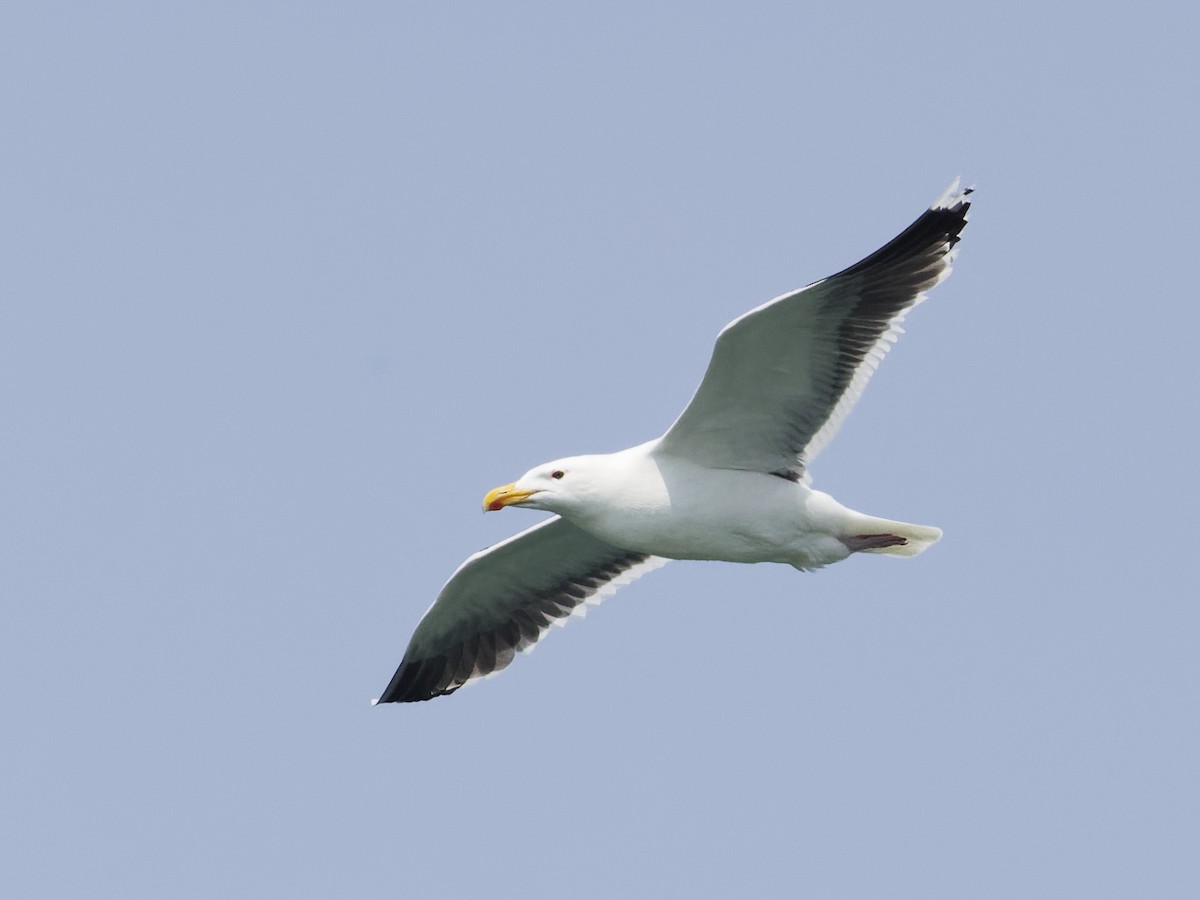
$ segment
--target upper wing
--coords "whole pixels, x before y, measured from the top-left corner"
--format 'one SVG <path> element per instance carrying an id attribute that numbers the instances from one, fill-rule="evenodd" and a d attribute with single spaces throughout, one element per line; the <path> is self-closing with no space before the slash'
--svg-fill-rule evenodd
<path id="1" fill-rule="evenodd" d="M 508 666 L 517 651 L 529 651 L 552 624 L 562 625 L 568 616 L 584 614 L 587 605 L 597 603 L 646 572 L 665 564 L 669 560 L 615 548 L 560 518 L 555 516 L 468 558 L 451 577 L 417 627 L 400 665 L 378 702 L 402 702 L 426 700 L 455 691 L 462 686 Z"/>
<path id="2" fill-rule="evenodd" d="M 798 480 L 807 463 L 827 444 L 861 393 L 874 370 L 902 329 L 900 325 L 908 310 L 924 299 L 924 293 L 949 274 L 960 232 L 966 224 L 971 188 L 959 193 L 957 180 L 930 209 L 888 244 L 865 259 L 835 275 L 775 299 L 729 323 L 719 334 L 707 372 L 691 402 L 660 441 L 659 449 L 713 467 L 770 472 Z"/>

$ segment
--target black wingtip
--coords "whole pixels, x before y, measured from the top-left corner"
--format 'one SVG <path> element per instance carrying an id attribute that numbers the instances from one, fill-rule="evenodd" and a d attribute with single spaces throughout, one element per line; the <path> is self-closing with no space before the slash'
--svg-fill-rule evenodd
<path id="1" fill-rule="evenodd" d="M 444 659 L 409 660 L 405 659 L 400 665 L 387 687 L 378 700 L 378 704 L 426 701 L 440 695 L 453 692 L 457 686 L 439 689 L 438 683 L 446 668 Z"/>
<path id="2" fill-rule="evenodd" d="M 433 659 L 411 660 L 404 660 L 388 684 L 388 688 L 380 695 L 378 703 L 417 703 L 450 694 L 461 688 L 464 679 L 448 678 L 448 661 L 443 655 Z"/>
<path id="3" fill-rule="evenodd" d="M 967 223 L 971 201 L 966 198 L 972 189 L 959 192 L 953 187 L 906 229 L 880 249 L 834 276 L 869 274 L 878 280 L 889 280 L 897 275 L 912 281 L 913 294 L 927 289 L 936 283 L 936 277 L 929 277 L 928 265 L 947 256 L 948 252 L 959 242 L 961 234 Z M 911 296 L 898 296 L 901 306 L 911 305 Z"/>

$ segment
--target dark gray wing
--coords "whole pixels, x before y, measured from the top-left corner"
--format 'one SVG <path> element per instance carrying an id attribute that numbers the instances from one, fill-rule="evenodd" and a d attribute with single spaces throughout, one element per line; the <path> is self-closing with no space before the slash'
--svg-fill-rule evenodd
<path id="1" fill-rule="evenodd" d="M 378 703 L 420 701 L 451 693 L 466 684 L 505 668 L 518 652 L 530 651 L 551 625 L 561 625 L 646 572 L 665 564 L 669 560 L 615 548 L 556 516 L 470 557 L 451 577 L 417 627 L 401 663 Z"/>
<path id="2" fill-rule="evenodd" d="M 705 377 L 686 409 L 660 440 L 659 452 L 685 457 L 708 467 L 770 472 L 798 480 L 808 462 L 827 444 L 862 392 L 873 371 L 902 330 L 900 326 L 907 311 L 924 299 L 924 294 L 949 274 L 959 236 L 966 223 L 971 188 L 959 193 L 957 180 L 944 195 L 906 230 L 871 256 L 831 277 L 771 301 L 731 322 L 720 333 Z"/>

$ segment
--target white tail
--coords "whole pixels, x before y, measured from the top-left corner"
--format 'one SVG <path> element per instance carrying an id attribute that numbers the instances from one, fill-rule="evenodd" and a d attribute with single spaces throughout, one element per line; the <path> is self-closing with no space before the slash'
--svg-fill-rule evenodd
<path id="1" fill-rule="evenodd" d="M 855 533 L 859 535 L 894 535 L 905 539 L 905 543 L 886 546 L 864 548 L 860 552 L 875 553 L 900 557 L 912 557 L 918 555 L 941 538 L 942 530 L 936 527 L 919 525 L 865 516 L 855 520 Z"/>

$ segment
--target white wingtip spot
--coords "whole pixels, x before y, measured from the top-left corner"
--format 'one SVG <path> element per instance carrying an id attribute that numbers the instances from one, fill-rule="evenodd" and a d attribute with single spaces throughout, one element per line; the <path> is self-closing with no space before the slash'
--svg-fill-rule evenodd
<path id="1" fill-rule="evenodd" d="M 371 707 L 378 705 L 379 701 L 379 698 L 372 698 L 370 702 Z"/>
<path id="2" fill-rule="evenodd" d="M 974 190 L 973 186 L 960 191 L 961 177 L 957 177 L 946 190 L 931 206 L 932 209 L 950 209 L 962 202 Z"/>

